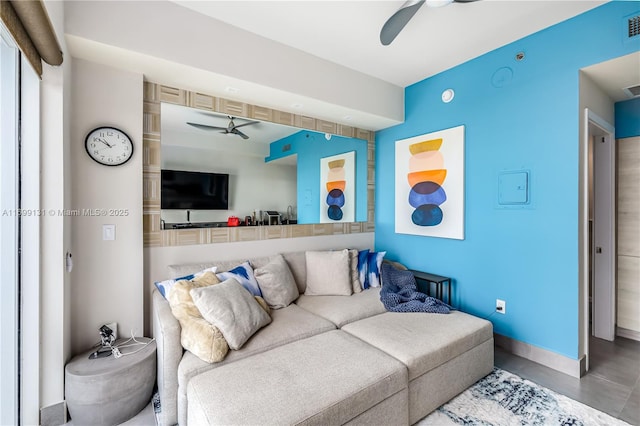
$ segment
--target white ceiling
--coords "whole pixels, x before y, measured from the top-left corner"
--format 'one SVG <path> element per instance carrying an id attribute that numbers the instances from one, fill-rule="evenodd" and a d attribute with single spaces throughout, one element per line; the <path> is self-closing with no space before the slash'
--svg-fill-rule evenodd
<path id="1" fill-rule="evenodd" d="M 65 5 L 65 41 L 72 56 L 142 74 L 150 81 L 230 99 L 372 130 L 378 130 L 403 122 L 403 88 L 600 5 L 605 1 L 579 0 L 554 1 L 548 0 L 483 0 L 465 4 L 456 3 L 440 8 L 422 7 L 390 46 L 381 46 L 379 32 L 385 21 L 402 5 L 403 1 L 352 0 L 346 1 L 285 1 L 275 0 L 253 1 L 110 1 L 70 2 Z M 599 67 L 589 67 L 587 74 L 615 100 L 620 100 L 620 88 L 640 83 L 640 62 L 637 57 Z"/>
<path id="2" fill-rule="evenodd" d="M 587 67 L 582 70 L 588 76 L 615 102 L 628 100 L 629 96 L 623 89 L 633 86 L 640 86 L 640 52 L 636 52 L 625 56 Z"/>
<path id="3" fill-rule="evenodd" d="M 405 2 L 401 1 L 362 1 L 174 1 L 185 7 L 253 33 L 402 87 L 412 84 L 533 33 L 582 13 L 606 2 L 590 0 L 549 1 L 509 0 L 484 0 L 471 3 L 455 3 L 439 8 L 422 7 L 390 46 L 382 46 L 379 40 L 379 33 L 383 23 Z M 220 45 L 222 51 L 233 51 L 233 41 Z"/>

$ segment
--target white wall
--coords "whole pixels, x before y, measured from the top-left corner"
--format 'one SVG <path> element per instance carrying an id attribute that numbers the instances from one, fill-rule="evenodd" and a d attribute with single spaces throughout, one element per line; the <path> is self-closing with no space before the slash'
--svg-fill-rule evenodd
<path id="1" fill-rule="evenodd" d="M 138 336 L 143 334 L 143 310 L 142 171 L 143 75 L 119 70 L 76 58 L 73 62 L 73 82 L 71 104 L 71 135 L 73 143 L 71 152 L 73 209 L 119 209 L 128 213 L 124 216 L 115 216 L 109 213 L 104 216 L 72 216 L 71 220 L 74 266 L 71 291 L 71 348 L 73 353 L 85 350 L 99 341 L 98 329 L 103 323 L 118 321 L 119 334 L 126 336 L 133 330 Z M 122 130 L 131 137 L 134 145 L 133 158 L 123 165 L 114 167 L 100 165 L 87 156 L 83 141 L 90 130 L 102 125 L 112 126 Z M 102 224 L 115 224 L 116 241 L 102 241 Z"/>

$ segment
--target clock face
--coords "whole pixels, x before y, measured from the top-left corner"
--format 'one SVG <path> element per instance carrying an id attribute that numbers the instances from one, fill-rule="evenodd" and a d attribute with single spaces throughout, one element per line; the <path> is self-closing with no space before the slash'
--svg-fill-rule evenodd
<path id="1" fill-rule="evenodd" d="M 92 159 L 101 164 L 109 166 L 116 166 L 124 164 L 132 157 L 133 151 L 133 145 L 131 140 L 126 133 L 118 129 L 111 127 L 100 127 L 91 131 L 87 136 L 85 142 L 85 147 L 88 154 Z"/>

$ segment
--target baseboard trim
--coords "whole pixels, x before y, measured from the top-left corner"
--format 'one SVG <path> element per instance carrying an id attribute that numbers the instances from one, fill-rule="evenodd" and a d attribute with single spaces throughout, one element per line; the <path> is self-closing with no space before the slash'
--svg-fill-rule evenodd
<path id="1" fill-rule="evenodd" d="M 58 403 L 47 406 L 40 409 L 40 426 L 60 426 L 68 422 L 66 402 L 64 401 Z"/>
<path id="2" fill-rule="evenodd" d="M 494 339 L 495 345 L 513 354 L 540 364 L 576 378 L 580 378 L 586 371 L 586 360 L 584 356 L 579 359 L 572 359 L 564 356 L 509 337 L 494 333 Z"/>
<path id="3" fill-rule="evenodd" d="M 619 327 L 616 327 L 616 335 L 621 337 L 626 338 L 637 341 L 640 341 L 640 332 L 623 328 Z"/>

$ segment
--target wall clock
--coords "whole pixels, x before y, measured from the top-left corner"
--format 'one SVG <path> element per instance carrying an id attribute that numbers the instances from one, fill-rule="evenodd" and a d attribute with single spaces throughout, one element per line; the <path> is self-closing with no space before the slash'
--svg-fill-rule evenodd
<path id="1" fill-rule="evenodd" d="M 112 127 L 101 126 L 89 132 L 85 140 L 85 147 L 88 154 L 92 159 L 100 164 L 111 166 L 118 166 L 127 162 L 132 156 L 134 147 L 131 139 L 126 133 L 119 129 Z"/>

